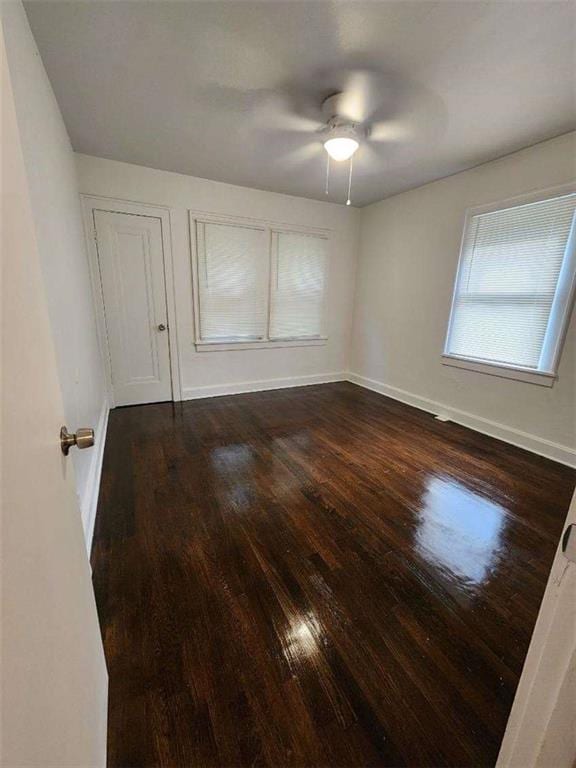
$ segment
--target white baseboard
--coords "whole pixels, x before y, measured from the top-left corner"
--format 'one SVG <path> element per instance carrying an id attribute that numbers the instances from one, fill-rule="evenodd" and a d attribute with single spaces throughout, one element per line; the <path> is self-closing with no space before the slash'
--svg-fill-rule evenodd
<path id="1" fill-rule="evenodd" d="M 312 375 L 241 382 L 219 385 L 183 388 L 182 393 L 182 400 L 188 400 L 245 393 L 279 389 L 342 381 L 347 380 L 348 374 L 344 372 L 317 374 Z"/>
<path id="2" fill-rule="evenodd" d="M 576 467 L 576 450 L 505 425 L 452 407 L 444 403 L 438 402 L 357 374 L 351 372 L 346 376 L 347 380 L 358 385 L 436 415 L 440 414 L 449 420 L 516 446 L 569 466 Z"/>
<path id="3" fill-rule="evenodd" d="M 102 466 L 109 412 L 109 403 L 105 400 L 102 406 L 97 426 L 95 430 L 95 449 L 92 454 L 92 459 L 85 489 L 80 504 L 82 520 L 88 557 L 90 557 L 100 486 Z"/>

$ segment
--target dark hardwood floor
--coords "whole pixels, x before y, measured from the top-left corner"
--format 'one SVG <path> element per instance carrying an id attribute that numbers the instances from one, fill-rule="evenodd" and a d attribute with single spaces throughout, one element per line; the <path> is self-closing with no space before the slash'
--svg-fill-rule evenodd
<path id="1" fill-rule="evenodd" d="M 113 410 L 110 418 L 93 554 L 94 583 L 110 676 L 109 766 L 475 766 L 494 765 L 576 476 L 573 470 L 347 383 Z"/>

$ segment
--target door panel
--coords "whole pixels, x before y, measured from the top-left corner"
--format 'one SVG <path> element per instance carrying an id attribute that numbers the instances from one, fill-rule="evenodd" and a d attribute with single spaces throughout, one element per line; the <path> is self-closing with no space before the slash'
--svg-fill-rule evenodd
<path id="1" fill-rule="evenodd" d="M 161 220 L 154 217 L 98 210 L 94 214 L 110 357 L 115 405 L 126 405 L 171 400 L 172 396 L 162 238 Z"/>
<path id="2" fill-rule="evenodd" d="M 574 768 L 576 764 L 576 732 L 574 725 L 576 706 L 576 565 L 569 552 L 563 553 L 562 536 L 557 549 L 510 715 L 497 763 L 495 768 Z M 576 526 L 576 492 L 567 515 L 564 533 L 571 524 Z"/>
<path id="3" fill-rule="evenodd" d="M 2 588 L 2 659 L 1 670 L 2 712 L 0 763 L 5 766 L 102 767 L 106 760 L 107 676 L 70 455 L 64 458 L 59 446 L 59 431 L 64 422 L 62 402 L 26 176 L 4 51 L 4 41 L 0 34 L 2 46 L 2 328 L 2 552 L 0 559 Z"/>

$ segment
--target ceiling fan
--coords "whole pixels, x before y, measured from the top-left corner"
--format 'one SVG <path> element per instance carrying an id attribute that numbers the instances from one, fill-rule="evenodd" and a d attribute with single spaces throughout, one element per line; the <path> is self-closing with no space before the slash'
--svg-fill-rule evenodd
<path id="1" fill-rule="evenodd" d="M 242 88 L 213 85 L 205 89 L 203 93 L 211 110 L 217 102 L 225 114 L 234 111 L 249 119 L 247 126 L 251 136 L 262 131 L 274 139 L 263 144 L 270 153 L 270 161 L 292 170 L 295 164 L 311 161 L 326 149 L 326 194 L 331 180 L 331 164 L 342 165 L 349 161 L 347 205 L 351 204 L 352 173 L 354 164 L 359 162 L 371 173 L 377 172 L 382 163 L 382 154 L 379 148 L 434 139 L 442 134 L 446 121 L 445 107 L 438 95 L 400 73 L 362 61 L 354 61 L 341 66 L 328 66 L 322 70 L 306 71 L 284 82 L 265 82 L 261 88 Z"/>
<path id="2" fill-rule="evenodd" d="M 308 134 L 312 140 L 296 151 L 301 156 L 312 153 L 320 140 L 326 152 L 326 176 L 325 193 L 329 192 L 331 163 L 349 163 L 346 205 L 351 205 L 351 194 L 354 157 L 361 145 L 364 153 L 368 153 L 376 143 L 406 139 L 412 130 L 405 118 L 411 89 L 405 81 L 400 82 L 394 75 L 371 68 L 345 69 L 316 74 L 310 81 L 294 83 L 286 88 L 280 102 L 276 99 L 270 103 L 269 117 L 273 119 L 275 130 Z"/>

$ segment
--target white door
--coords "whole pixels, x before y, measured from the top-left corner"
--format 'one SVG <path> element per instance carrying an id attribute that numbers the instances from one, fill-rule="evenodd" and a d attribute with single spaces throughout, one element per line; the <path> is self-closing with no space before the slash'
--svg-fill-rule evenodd
<path id="1" fill-rule="evenodd" d="M 172 395 L 167 310 L 161 218 L 100 210 L 94 210 L 94 218 L 99 262 L 115 405 L 129 405 L 172 400 Z"/>
<path id="2" fill-rule="evenodd" d="M 63 423 L 63 409 L 23 159 L 5 56 L 4 39 L 0 34 L 2 73 L 2 517 L 1 579 L 2 583 L 2 661 L 1 668 L 2 714 L 1 764 L 5 766 L 105 766 L 106 756 L 107 675 L 75 487 L 72 461 L 60 451 L 59 432 Z"/>
<path id="3" fill-rule="evenodd" d="M 568 513 L 563 535 L 554 560 L 517 691 L 497 763 L 497 768 L 574 768 L 576 764 L 576 492 Z"/>

